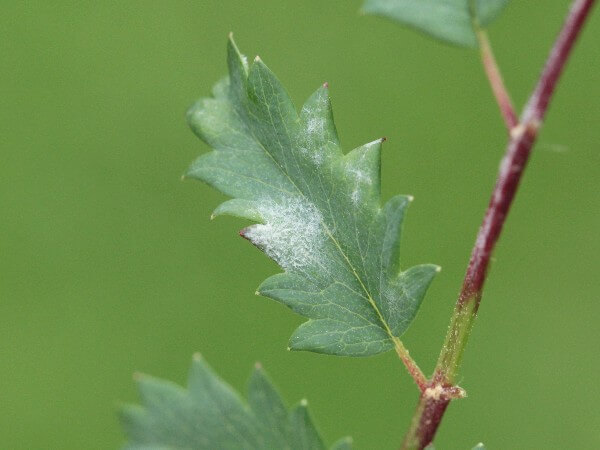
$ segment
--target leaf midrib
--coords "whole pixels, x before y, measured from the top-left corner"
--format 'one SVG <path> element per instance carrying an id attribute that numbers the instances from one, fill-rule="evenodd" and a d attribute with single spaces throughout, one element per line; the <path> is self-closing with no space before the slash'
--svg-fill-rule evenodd
<path id="1" fill-rule="evenodd" d="M 350 268 L 354 276 L 367 296 L 367 300 L 376 313 L 384 329 L 394 343 L 395 336 L 393 334 L 372 296 L 346 254 L 323 220 L 320 222 L 327 235 L 335 245 L 340 253 L 343 257 Z M 302 191 L 295 182 L 256 136 L 253 131 L 251 126 L 247 127 L 253 138 L 271 159 L 275 165 L 284 175 L 290 182 L 302 197 L 310 204 L 316 208 L 316 206 Z M 273 129 L 276 129 L 270 107 L 267 103 L 266 106 Z M 284 122 L 282 114 L 280 112 L 281 121 L 284 125 L 285 132 L 291 143 L 292 140 L 287 127 Z M 266 98 L 264 88 L 264 84 L 262 76 L 260 72 L 258 72 L 261 82 L 261 87 L 263 98 Z M 284 148 L 276 132 L 275 134 L 278 144 L 283 152 Z M 247 99 L 248 97 L 247 92 L 245 92 Z M 246 111 L 250 114 L 252 112 Z"/>

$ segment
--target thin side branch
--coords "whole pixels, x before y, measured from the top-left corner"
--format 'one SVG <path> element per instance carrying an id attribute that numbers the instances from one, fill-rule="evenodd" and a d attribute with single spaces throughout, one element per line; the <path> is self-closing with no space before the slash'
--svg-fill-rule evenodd
<path id="1" fill-rule="evenodd" d="M 502 76 L 496 61 L 486 32 L 482 29 L 476 26 L 475 31 L 478 41 L 482 63 L 506 126 L 509 133 L 518 126 L 519 122 L 518 118 L 509 95 L 504 83 Z"/>
<path id="2" fill-rule="evenodd" d="M 494 189 L 473 249 L 461 291 L 452 317 L 450 326 L 433 375 L 428 387 L 422 394 L 407 435 L 402 448 L 408 450 L 416 449 L 421 450 L 432 441 L 452 397 L 443 394 L 454 386 L 455 380 L 480 302 L 491 254 L 499 237 L 522 176 L 539 128 L 547 110 L 553 92 L 574 44 L 593 5 L 596 0 L 574 0 L 565 22 L 556 40 L 537 85 L 522 114 L 520 124 L 512 132 L 505 155 L 502 161 Z"/>

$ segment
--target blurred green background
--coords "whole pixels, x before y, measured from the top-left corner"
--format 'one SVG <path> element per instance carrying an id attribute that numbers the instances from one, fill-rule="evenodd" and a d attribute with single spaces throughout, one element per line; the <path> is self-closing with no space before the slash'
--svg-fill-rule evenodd
<path id="1" fill-rule="evenodd" d="M 360 0 L 261 1 L 3 2 L 0 20 L 0 151 L 0 448 L 15 449 L 101 449 L 118 447 L 124 440 L 115 414 L 120 401 L 138 401 L 131 373 L 141 371 L 184 383 L 192 353 L 200 350 L 215 369 L 236 388 L 241 390 L 255 360 L 263 362 L 289 403 L 308 397 L 316 420 L 329 442 L 347 433 L 354 437 L 357 449 L 397 449 L 416 404 L 417 391 L 393 352 L 362 360 L 285 351 L 288 337 L 302 319 L 272 300 L 254 297 L 254 289 L 278 267 L 236 234 L 245 223 L 230 217 L 209 222 L 210 212 L 224 197 L 198 182 L 179 180 L 189 163 L 208 148 L 188 131 L 183 115 L 187 107 L 225 73 L 226 34 L 233 30 L 240 48 L 251 57 L 258 53 L 281 79 L 298 105 L 324 81 L 330 82 L 337 127 L 346 150 L 383 135 L 388 137 L 383 156 L 384 195 L 413 194 L 416 199 L 404 225 L 403 266 L 430 261 L 443 267 L 404 342 L 428 374 L 433 368 L 505 143 L 505 132 L 475 51 L 448 47 L 385 20 L 358 15 Z M 563 78 L 497 251 L 474 333 L 466 353 L 461 382 L 470 397 L 451 405 L 437 439 L 439 449 L 465 449 L 482 440 L 491 449 L 591 449 L 600 447 L 598 294 L 600 125 L 600 11 L 594 11 Z M 489 32 L 506 79 L 519 108 L 533 86 L 569 3 L 561 0 L 538 2 L 513 1 Z"/>

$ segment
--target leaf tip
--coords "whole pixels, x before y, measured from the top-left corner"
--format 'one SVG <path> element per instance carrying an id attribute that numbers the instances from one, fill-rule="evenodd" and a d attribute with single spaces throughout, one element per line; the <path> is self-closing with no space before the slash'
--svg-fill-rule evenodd
<path id="1" fill-rule="evenodd" d="M 308 405 L 308 400 L 305 398 L 304 398 L 300 400 L 300 406 L 305 407 L 309 406 Z"/>
<path id="2" fill-rule="evenodd" d="M 254 62 L 262 62 L 262 60 L 258 54 L 254 59 Z"/>
<path id="3" fill-rule="evenodd" d="M 414 196 L 410 195 L 407 195 L 407 198 L 408 202 L 412 203 L 414 200 Z"/>
<path id="4" fill-rule="evenodd" d="M 255 370 L 262 370 L 263 368 L 262 364 L 261 363 L 257 361 L 258 362 L 255 362 L 254 366 Z"/>
<path id="5" fill-rule="evenodd" d="M 259 296 L 262 294 L 258 291 L 260 290 L 256 290 L 254 294 L 257 296 Z"/>
<path id="6" fill-rule="evenodd" d="M 380 139 L 380 143 L 383 143 L 387 141 L 387 137 L 383 136 L 385 137 L 381 137 Z"/>
<path id="7" fill-rule="evenodd" d="M 199 362 L 200 361 L 203 359 L 202 354 L 199 352 L 197 352 L 193 354 L 193 361 Z"/>
<path id="8" fill-rule="evenodd" d="M 329 82 L 324 82 L 322 86 L 323 88 L 328 89 L 329 87 Z"/>
<path id="9" fill-rule="evenodd" d="M 436 264 L 435 269 L 436 273 L 440 273 L 442 271 L 442 267 L 437 265 Z"/>
<path id="10" fill-rule="evenodd" d="M 233 40 L 233 31 L 230 31 L 228 34 L 228 38 L 229 40 Z"/>

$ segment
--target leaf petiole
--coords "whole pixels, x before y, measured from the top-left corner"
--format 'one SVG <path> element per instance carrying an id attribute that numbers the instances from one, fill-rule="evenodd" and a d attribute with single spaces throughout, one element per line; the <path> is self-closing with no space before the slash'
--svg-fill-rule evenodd
<path id="1" fill-rule="evenodd" d="M 395 350 L 401 360 L 417 385 L 420 391 L 423 392 L 427 389 L 428 383 L 427 377 L 426 377 L 412 357 L 410 355 L 408 349 L 407 350 L 400 339 L 396 337 L 393 338 Z"/>
<path id="2" fill-rule="evenodd" d="M 474 26 L 475 32 L 479 45 L 481 60 L 492 90 L 497 102 L 508 131 L 510 134 L 519 124 L 519 120 L 515 111 L 509 94 L 506 88 L 500 71 L 495 58 L 492 48 L 485 30 L 481 28 L 475 22 Z"/>

